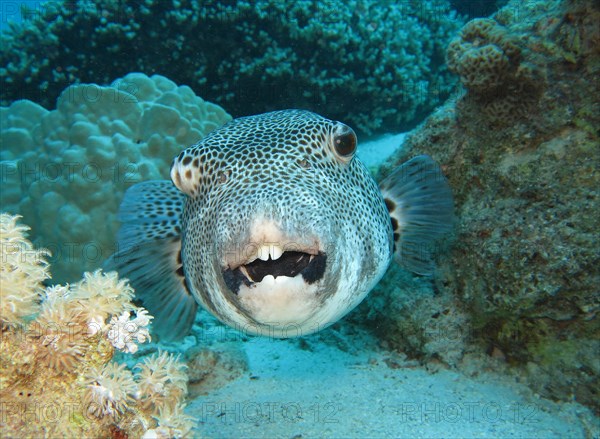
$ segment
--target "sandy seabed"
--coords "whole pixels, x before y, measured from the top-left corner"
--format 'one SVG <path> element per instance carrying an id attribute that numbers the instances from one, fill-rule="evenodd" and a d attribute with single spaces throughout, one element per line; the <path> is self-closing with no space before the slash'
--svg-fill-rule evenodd
<path id="1" fill-rule="evenodd" d="M 253 337 L 223 344 L 238 350 L 247 358 L 247 368 L 236 378 L 216 388 L 208 389 L 190 402 L 186 412 L 198 418 L 197 435 L 211 438 L 401 438 L 416 437 L 439 438 L 577 438 L 598 437 L 598 420 L 587 408 L 575 403 L 557 403 L 541 398 L 512 378 L 484 370 L 473 379 L 457 371 L 442 369 L 432 372 L 398 354 L 376 348 L 378 342 L 367 334 L 343 335 L 335 329 L 328 329 L 322 333 L 300 339 L 279 340 L 263 337 Z M 210 349 L 220 350 L 218 341 Z"/>

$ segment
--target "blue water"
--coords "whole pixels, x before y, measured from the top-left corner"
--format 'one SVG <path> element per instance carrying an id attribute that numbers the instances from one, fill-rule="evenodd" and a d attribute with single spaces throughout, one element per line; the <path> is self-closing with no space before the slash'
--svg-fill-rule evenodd
<path id="1" fill-rule="evenodd" d="M 11 1 L 7 0 L 0 3 L 0 31 L 3 31 L 9 28 L 9 23 L 19 24 L 39 16 L 46 10 L 59 7 L 60 2 L 53 0 L 47 0 L 41 1 L 29 0 Z M 23 7 L 28 8 L 28 10 L 24 12 Z"/>

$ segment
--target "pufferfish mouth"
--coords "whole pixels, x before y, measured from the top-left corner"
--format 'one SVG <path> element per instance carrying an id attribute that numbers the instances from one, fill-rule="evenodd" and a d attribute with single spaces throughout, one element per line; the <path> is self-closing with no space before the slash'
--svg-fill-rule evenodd
<path id="1" fill-rule="evenodd" d="M 283 276 L 289 278 L 301 276 L 305 283 L 309 285 L 323 278 L 325 272 L 327 256 L 324 252 L 311 248 L 286 250 L 280 246 L 271 244 L 260 246 L 258 251 L 241 264 L 227 268 L 222 271 L 223 278 L 227 286 L 234 294 L 238 294 L 242 284 L 252 288 L 270 276 L 274 279 Z"/>

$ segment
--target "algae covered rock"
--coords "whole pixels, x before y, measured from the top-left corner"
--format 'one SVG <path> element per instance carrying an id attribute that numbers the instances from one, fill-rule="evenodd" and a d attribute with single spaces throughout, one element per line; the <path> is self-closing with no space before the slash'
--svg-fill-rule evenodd
<path id="1" fill-rule="evenodd" d="M 515 1 L 481 24 L 488 30 L 502 26 L 502 35 L 527 35 L 518 43 L 543 70 L 546 78 L 533 112 L 522 118 L 513 116 L 494 128 L 483 113 L 463 111 L 464 96 L 450 101 L 414 130 L 394 162 L 399 165 L 412 155 L 426 153 L 438 160 L 453 189 L 458 223 L 452 246 L 440 252 L 438 273 L 423 294 L 423 279 L 405 280 L 400 293 L 391 288 L 376 290 L 362 312 L 368 315 L 385 314 L 383 318 L 372 317 L 370 322 L 388 343 L 421 359 L 437 358 L 451 365 L 457 364 L 456 353 L 482 351 L 504 359 L 526 377 L 527 382 L 543 396 L 566 400 L 574 399 L 599 410 L 600 381 L 598 363 L 600 324 L 600 146 L 597 78 L 600 74 L 600 29 L 600 8 L 597 2 Z M 458 325 L 462 328 L 453 339 L 455 350 L 448 346 L 433 354 L 428 347 Z M 403 294 L 411 297 L 410 307 L 397 305 Z M 433 331 L 443 315 L 455 315 Z M 482 92 L 466 83 L 467 95 Z M 488 80 L 492 87 L 501 76 L 494 74 Z M 515 102 L 520 99 L 520 92 L 513 90 Z M 416 334 L 409 342 L 401 335 Z M 515 79 L 508 67 L 506 79 Z M 433 294 L 438 305 L 431 304 Z"/>
<path id="2" fill-rule="evenodd" d="M 114 251 L 114 236 L 117 229 L 116 212 L 125 190 L 136 182 L 167 178 L 171 161 L 178 153 L 230 119 L 223 109 L 196 96 L 188 86 L 178 86 L 167 78 L 134 73 L 117 80 L 107 87 L 90 84 L 80 84 L 69 87 L 59 97 L 56 109 L 49 111 L 30 101 L 20 100 L 0 109 L 1 138 L 0 167 L 2 182 L 1 200 L 3 208 L 25 215 L 29 220 L 35 242 L 51 251 L 55 278 L 61 281 L 78 279 L 83 271 L 94 269 Z"/>

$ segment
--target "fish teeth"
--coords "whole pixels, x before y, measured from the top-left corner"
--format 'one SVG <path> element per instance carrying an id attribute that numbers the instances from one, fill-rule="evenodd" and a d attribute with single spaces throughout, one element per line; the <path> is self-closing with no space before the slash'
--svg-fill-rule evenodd
<path id="1" fill-rule="evenodd" d="M 243 265 L 239 267 L 241 271 L 246 277 L 250 282 L 255 282 L 254 280 L 249 274 L 246 268 Z"/>
<path id="2" fill-rule="evenodd" d="M 272 245 L 271 248 L 270 254 L 272 260 L 276 260 L 280 258 L 284 252 L 282 248 L 277 245 Z"/>
<path id="3" fill-rule="evenodd" d="M 269 258 L 270 251 L 268 245 L 262 245 L 258 250 L 258 256 L 257 254 L 258 259 L 260 259 L 264 261 L 267 261 Z"/>
<path id="4" fill-rule="evenodd" d="M 257 253 L 252 257 L 248 259 L 251 261 L 258 258 L 264 261 L 268 261 L 269 257 L 273 260 L 276 260 L 280 258 L 284 251 L 281 247 L 275 244 L 263 244 L 258 248 Z"/>

